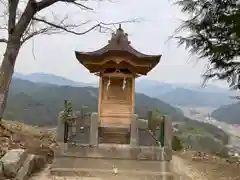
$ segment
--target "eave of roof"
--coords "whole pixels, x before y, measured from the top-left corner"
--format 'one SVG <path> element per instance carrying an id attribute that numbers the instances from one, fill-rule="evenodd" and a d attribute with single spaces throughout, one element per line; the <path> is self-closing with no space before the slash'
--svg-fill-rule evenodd
<path id="1" fill-rule="evenodd" d="M 123 31 L 120 25 L 119 29 L 117 29 L 116 33 L 113 33 L 111 39 L 109 40 L 107 45 L 100 49 L 95 51 L 89 52 L 81 52 L 75 51 L 76 58 L 80 61 L 79 62 L 87 61 L 89 59 L 93 59 L 93 58 L 97 60 L 103 56 L 109 54 L 113 53 L 120 54 L 128 54 L 140 59 L 144 60 L 157 61 L 159 62 L 161 55 L 150 55 L 144 54 L 140 52 L 135 49 L 130 45 L 130 41 L 128 41 L 128 34 Z"/>

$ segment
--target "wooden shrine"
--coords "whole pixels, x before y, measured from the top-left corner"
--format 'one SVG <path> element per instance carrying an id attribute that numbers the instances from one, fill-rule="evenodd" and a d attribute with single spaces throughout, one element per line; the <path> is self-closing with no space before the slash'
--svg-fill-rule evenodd
<path id="1" fill-rule="evenodd" d="M 50 170 L 52 175 L 62 176 L 77 175 L 85 177 L 96 177 L 100 179 L 124 179 L 153 180 L 158 179 L 173 180 L 173 175 L 170 170 L 172 155 L 171 145 L 172 133 L 172 121 L 166 117 L 161 129 L 155 129 L 150 127 L 151 123 L 146 124 L 146 120 L 138 118 L 138 115 L 134 113 L 135 79 L 141 75 L 145 75 L 159 63 L 161 55 L 146 55 L 137 51 L 131 46 L 126 33 L 122 30 L 120 26 L 111 38 L 106 46 L 94 52 L 75 52 L 78 61 L 90 71 L 90 73 L 95 73 L 99 78 L 99 89 L 98 112 L 91 112 L 89 116 L 85 107 L 80 110 L 72 111 L 72 108 L 66 105 L 65 110 L 59 113 L 57 132 L 57 141 L 59 145 L 54 151 L 55 157 Z M 152 114 L 150 110 L 148 120 L 152 120 Z M 116 168 L 118 173 L 112 174 Z M 160 142 L 157 137 L 161 136 L 162 138 Z"/>
<path id="2" fill-rule="evenodd" d="M 91 73 L 95 73 L 99 78 L 99 96 L 98 113 L 101 125 L 101 127 L 129 127 L 134 113 L 135 82 L 135 78 L 136 78 L 142 75 L 145 75 L 159 63 L 161 55 L 147 55 L 139 52 L 132 47 L 128 38 L 128 34 L 124 32 L 120 25 L 116 32 L 117 33 L 113 33 L 111 38 L 106 46 L 98 50 L 91 52 L 76 52 L 76 57 L 80 63 L 88 69 Z"/>

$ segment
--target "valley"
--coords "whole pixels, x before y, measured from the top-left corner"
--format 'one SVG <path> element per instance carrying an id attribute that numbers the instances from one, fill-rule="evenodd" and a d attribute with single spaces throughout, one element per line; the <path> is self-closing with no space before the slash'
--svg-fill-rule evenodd
<path id="1" fill-rule="evenodd" d="M 72 101 L 75 109 L 79 108 L 83 105 L 87 105 L 90 112 L 97 111 L 97 104 L 98 92 L 96 88 L 90 87 L 85 87 L 85 85 L 76 85 L 75 83 L 69 84 L 66 79 L 60 83 L 53 84 L 53 79 L 51 82 L 32 80 L 21 79 L 15 77 L 12 82 L 10 91 L 9 104 L 5 115 L 6 119 L 12 119 L 38 127 L 39 126 L 48 126 L 52 133 L 56 131 L 55 127 L 57 122 L 57 113 L 63 109 L 63 101 L 67 99 Z M 195 105 L 182 106 L 178 105 L 171 105 L 168 103 L 158 99 L 153 93 L 144 93 L 140 92 L 135 94 L 136 102 L 135 111 L 143 118 L 147 118 L 147 110 L 160 109 L 161 113 L 170 115 L 173 119 L 174 123 L 184 123 L 188 126 L 184 127 L 182 134 L 196 135 L 197 138 L 199 132 L 201 137 L 208 136 L 212 138 L 216 136 L 216 134 L 221 134 L 219 140 L 223 140 L 226 136 L 220 131 L 223 130 L 230 135 L 229 145 L 240 145 L 239 132 L 229 124 L 215 120 L 210 115 L 217 107 L 207 106 L 201 107 L 195 100 Z M 176 152 L 173 156 L 172 167 L 176 175 L 181 175 L 183 179 L 202 180 L 202 179 L 211 180 L 218 176 L 219 174 L 215 172 L 216 169 L 221 170 L 226 178 L 234 176 L 238 173 L 232 174 L 228 172 L 235 171 L 235 167 L 231 166 L 226 171 L 221 167 L 225 162 L 214 161 L 204 162 L 196 162 L 191 160 L 194 152 L 188 151 L 190 152 Z M 44 179 L 56 178 L 49 176 L 48 168 L 32 179 Z M 154 89 L 153 86 L 147 85 L 144 89 Z M 203 125 L 206 123 L 213 124 L 215 128 L 208 126 Z M 165 93 L 174 90 L 165 88 Z M 192 128 L 196 130 L 201 130 L 198 132 L 192 132 Z M 198 124 L 194 123 L 193 121 L 201 122 Z M 207 148 L 210 152 L 213 149 Z M 155 91 L 160 88 L 155 87 Z M 227 93 L 225 97 L 229 97 Z M 184 170 L 180 169 L 184 166 Z M 209 141 L 210 144 L 214 141 Z M 137 92 L 142 91 L 138 89 Z M 44 77 L 48 77 L 45 74 Z"/>
<path id="2" fill-rule="evenodd" d="M 240 154 L 240 134 L 239 127 L 236 127 L 230 124 L 220 121 L 217 120 L 210 116 L 210 115 L 215 109 L 216 108 L 206 107 L 179 107 L 183 112 L 185 116 L 194 120 L 206 123 L 212 124 L 217 127 L 222 129 L 226 132 L 227 132 L 230 137 L 229 142 L 229 147 L 237 147 L 235 148 Z M 192 113 L 192 112 L 194 108 L 195 113 Z"/>

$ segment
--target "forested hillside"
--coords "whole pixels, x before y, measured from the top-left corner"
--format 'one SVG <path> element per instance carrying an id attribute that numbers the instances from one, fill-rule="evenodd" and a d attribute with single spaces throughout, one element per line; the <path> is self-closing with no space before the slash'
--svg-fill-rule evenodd
<path id="1" fill-rule="evenodd" d="M 58 112 L 63 110 L 64 100 L 71 100 L 73 104 L 74 109 L 79 109 L 83 105 L 89 106 L 88 107 L 89 112 L 97 112 L 98 89 L 91 87 L 80 87 L 62 86 L 39 83 L 35 83 L 25 80 L 17 79 L 13 79 L 9 93 L 8 104 L 4 117 L 6 119 L 15 120 L 33 125 L 50 126 L 54 126 L 57 124 Z M 135 96 L 135 112 L 143 118 L 147 118 L 147 111 L 157 108 L 160 109 L 161 113 L 170 115 L 174 121 L 181 122 L 179 127 L 178 135 L 181 139 L 185 147 L 191 146 L 194 149 L 199 149 L 201 148 L 207 151 L 214 151 L 226 143 L 228 137 L 226 133 L 216 127 L 209 124 L 201 123 L 185 118 L 180 110 L 162 101 L 155 98 L 151 98 L 143 94 L 137 94 Z M 215 140 L 219 139 L 221 143 Z M 194 143 L 191 141 L 194 140 Z"/>
<path id="2" fill-rule="evenodd" d="M 226 105 L 228 106 L 223 106 L 219 108 L 212 112 L 211 116 L 216 119 L 220 121 L 223 121 L 230 124 L 240 124 L 240 103 L 234 103 L 236 104 Z"/>
<path id="3" fill-rule="evenodd" d="M 228 91 L 227 89 L 221 88 L 217 86 L 211 85 L 206 86 L 208 87 L 201 88 L 200 84 L 174 84 L 151 80 L 142 78 L 136 80 L 136 92 L 144 94 L 150 97 L 154 97 L 159 99 L 169 104 L 181 106 L 202 106 L 218 108 L 223 105 L 231 104 L 237 102 L 229 96 L 239 96 L 239 93 L 234 91 Z M 14 73 L 14 77 L 19 79 L 26 80 L 30 81 L 34 83 L 39 83 L 52 84 L 64 86 L 82 87 L 86 87 L 90 86 L 93 87 L 97 87 L 99 83 L 95 82 L 89 83 L 79 82 L 68 79 L 64 77 L 58 76 L 52 74 L 38 73 L 34 73 L 26 75 L 19 73 Z"/>
<path id="4" fill-rule="evenodd" d="M 91 87 L 77 87 L 63 86 L 35 83 L 25 80 L 17 79 L 13 79 L 10 89 L 7 109 L 4 116 L 5 119 L 12 119 L 20 121 L 28 124 L 37 125 L 56 125 L 57 122 L 58 112 L 63 109 L 63 104 L 64 100 L 71 100 L 75 109 L 79 109 L 83 104 L 87 106 L 90 112 L 97 112 L 98 89 Z M 151 98 L 143 94 L 136 94 L 135 98 L 136 102 L 135 111 L 140 117 L 145 118 L 147 117 L 147 111 L 155 108 L 159 108 L 163 114 L 167 114 L 171 116 L 174 120 L 182 120 L 184 117 L 181 111 L 173 107 L 166 103 L 155 98 Z"/>

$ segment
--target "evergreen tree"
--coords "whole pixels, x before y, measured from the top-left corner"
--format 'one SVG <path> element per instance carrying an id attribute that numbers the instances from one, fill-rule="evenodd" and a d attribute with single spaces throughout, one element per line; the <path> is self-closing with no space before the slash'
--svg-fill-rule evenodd
<path id="1" fill-rule="evenodd" d="M 240 63 L 239 59 L 240 55 L 240 0 L 178 0 L 176 3 L 181 9 L 183 13 L 187 14 L 189 18 L 183 22 L 181 26 L 177 30 L 177 35 L 183 30 L 188 32 L 186 36 L 175 36 L 179 41 L 179 45 L 183 45 L 193 54 L 197 55 L 199 59 L 208 59 L 208 68 L 204 75 L 205 80 L 216 78 L 226 80 L 232 88 L 240 89 Z"/>

